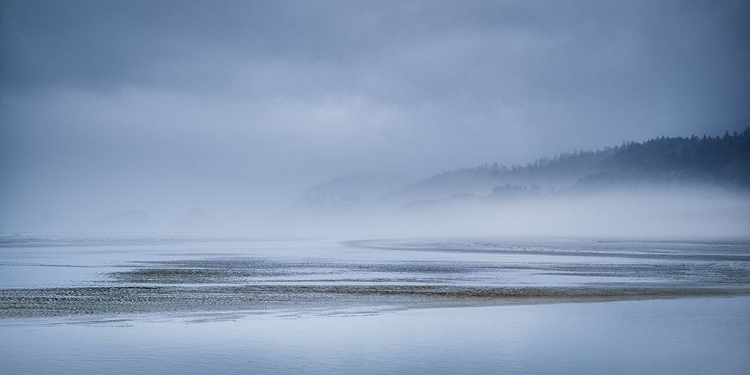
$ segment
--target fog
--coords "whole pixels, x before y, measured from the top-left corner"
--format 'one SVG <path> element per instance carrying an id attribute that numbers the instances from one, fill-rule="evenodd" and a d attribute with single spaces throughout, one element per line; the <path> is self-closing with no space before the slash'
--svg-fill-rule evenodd
<path id="1" fill-rule="evenodd" d="M 540 187 L 538 199 L 484 200 L 495 185 L 454 189 L 397 200 L 397 192 L 442 172 L 496 162 L 510 166 L 577 150 L 591 150 L 659 137 L 717 136 L 742 131 L 750 124 L 749 6 L 746 2 L 642 1 L 604 1 L 567 3 L 526 1 L 284 2 L 206 1 L 1 1 L 0 11 L 0 231 L 206 233 L 269 237 L 547 234 L 552 235 L 742 235 L 748 226 L 749 201 L 745 182 L 727 184 L 639 184 L 602 191 L 566 192 L 574 183 Z M 446 200 L 419 208 L 419 201 Z"/>

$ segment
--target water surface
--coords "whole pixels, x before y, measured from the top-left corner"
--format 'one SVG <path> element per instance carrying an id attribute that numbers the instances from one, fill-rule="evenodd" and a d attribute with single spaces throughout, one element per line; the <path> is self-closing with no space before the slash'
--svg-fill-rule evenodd
<path id="1" fill-rule="evenodd" d="M 750 245 L 742 241 L 655 241 L 525 238 L 410 239 L 339 241 L 303 240 L 278 241 L 193 237 L 131 236 L 34 236 L 7 235 L 0 238 L 0 374 L 107 373 L 303 373 L 324 374 L 433 373 L 720 374 L 745 374 L 750 362 Z"/>

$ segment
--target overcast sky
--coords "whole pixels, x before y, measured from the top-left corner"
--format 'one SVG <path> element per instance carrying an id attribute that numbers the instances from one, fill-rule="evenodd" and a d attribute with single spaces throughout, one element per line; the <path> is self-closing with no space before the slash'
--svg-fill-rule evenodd
<path id="1" fill-rule="evenodd" d="M 342 174 L 375 173 L 421 178 L 443 170 L 486 163 L 521 163 L 575 149 L 590 149 L 663 135 L 720 134 L 750 125 L 750 3 L 746 1 L 369 1 L 51 1 L 2 1 L 1 5 L 0 46 L 0 230 L 42 215 L 63 216 L 74 211 L 93 216 L 135 208 L 181 212 L 191 207 L 271 210 L 304 188 Z"/>

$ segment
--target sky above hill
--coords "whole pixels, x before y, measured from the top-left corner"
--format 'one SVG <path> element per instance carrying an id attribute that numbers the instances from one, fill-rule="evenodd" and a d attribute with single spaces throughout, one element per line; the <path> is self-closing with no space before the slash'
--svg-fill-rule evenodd
<path id="1" fill-rule="evenodd" d="M 750 3 L 746 1 L 326 1 L 1 1 L 0 15 L 0 229 L 24 226 L 50 216 L 88 218 L 130 209 L 181 212 L 193 206 L 245 216 L 248 212 L 271 212 L 306 187 L 339 175 L 376 173 L 418 179 L 443 170 L 486 163 L 520 163 L 566 151 L 590 149 L 663 135 L 719 134 L 744 129 L 750 122 Z"/>

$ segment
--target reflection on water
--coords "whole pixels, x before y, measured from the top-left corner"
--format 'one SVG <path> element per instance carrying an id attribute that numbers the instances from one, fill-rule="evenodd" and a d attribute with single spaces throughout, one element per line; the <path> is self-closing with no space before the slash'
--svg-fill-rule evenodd
<path id="1" fill-rule="evenodd" d="M 236 239 L 161 237 L 157 236 L 83 237 L 6 237 L 0 244 L 0 318 L 91 316 L 109 320 L 111 315 L 194 313 L 199 312 L 235 312 L 256 313 L 264 311 L 317 313 L 322 310 L 378 311 L 422 307 L 514 304 L 547 301 L 617 300 L 643 298 L 750 295 L 750 245 L 746 242 L 717 242 L 556 240 L 531 238 L 389 240 L 337 242 L 331 241 L 251 241 Z"/>
<path id="2" fill-rule="evenodd" d="M 747 242 L 616 241 L 525 239 L 385 240 L 342 243 L 330 241 L 248 241 L 243 239 L 135 237 L 0 237 L 0 374 L 209 373 L 302 373 L 325 374 L 425 373 L 698 374 L 745 374 L 750 365 L 750 247 Z M 575 303 L 569 301 L 616 301 Z"/>
<path id="3" fill-rule="evenodd" d="M 79 373 L 84 374 L 130 373 L 195 374 L 236 373 L 380 374 L 387 373 L 625 374 L 746 374 L 750 362 L 750 297 L 689 299 L 409 310 L 376 315 L 308 317 L 304 318 L 269 316 L 237 317 L 233 320 L 205 322 L 200 315 L 178 319 L 97 322 L 88 324 L 29 324 L 27 319 L 6 320 L 0 328 L 3 344 L 0 350 L 1 372 L 9 374 Z"/>

